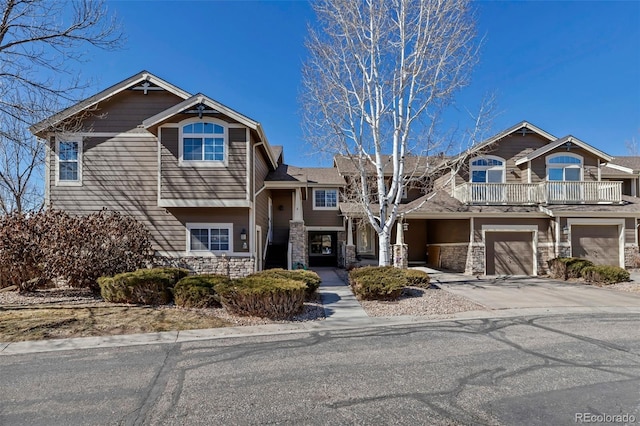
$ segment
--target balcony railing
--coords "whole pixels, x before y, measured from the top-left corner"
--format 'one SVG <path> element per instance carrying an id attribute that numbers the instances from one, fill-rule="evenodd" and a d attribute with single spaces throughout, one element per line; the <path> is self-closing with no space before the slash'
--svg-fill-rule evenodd
<path id="1" fill-rule="evenodd" d="M 465 183 L 456 187 L 453 194 L 455 198 L 464 203 L 471 204 L 500 204 L 515 205 L 538 204 L 583 204 L 620 203 L 622 199 L 622 182 L 616 181 L 595 181 L 565 182 L 548 181 L 534 184 L 503 183 Z"/>

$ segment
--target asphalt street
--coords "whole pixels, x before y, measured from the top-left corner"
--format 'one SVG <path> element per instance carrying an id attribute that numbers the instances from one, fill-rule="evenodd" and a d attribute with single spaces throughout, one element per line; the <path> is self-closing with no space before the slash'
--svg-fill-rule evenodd
<path id="1" fill-rule="evenodd" d="M 109 348 L 73 350 L 0 356 L 0 425 L 72 425 L 157 424 L 167 425 L 358 424 L 443 425 L 448 424 L 563 425 L 576 424 L 577 417 L 595 419 L 640 419 L 640 314 L 598 314 L 464 320 L 412 325 L 322 331 Z"/>

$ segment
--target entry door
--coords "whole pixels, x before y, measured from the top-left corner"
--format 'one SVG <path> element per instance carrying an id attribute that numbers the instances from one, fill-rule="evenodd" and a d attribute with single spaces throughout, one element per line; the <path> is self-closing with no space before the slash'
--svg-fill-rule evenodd
<path id="1" fill-rule="evenodd" d="M 533 275 L 534 271 L 533 242 L 533 232 L 486 232 L 485 240 L 486 252 L 486 275 Z"/>

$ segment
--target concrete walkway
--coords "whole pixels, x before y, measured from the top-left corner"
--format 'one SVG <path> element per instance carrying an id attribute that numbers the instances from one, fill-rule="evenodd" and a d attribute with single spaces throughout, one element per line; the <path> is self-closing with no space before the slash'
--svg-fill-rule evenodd
<path id="1" fill-rule="evenodd" d="M 325 323 L 333 325 L 363 325 L 371 323 L 371 319 L 366 313 L 354 295 L 351 289 L 340 277 L 335 269 L 330 267 L 324 268 L 314 268 L 322 280 L 322 282 L 318 291 L 321 297 L 325 312 Z"/>

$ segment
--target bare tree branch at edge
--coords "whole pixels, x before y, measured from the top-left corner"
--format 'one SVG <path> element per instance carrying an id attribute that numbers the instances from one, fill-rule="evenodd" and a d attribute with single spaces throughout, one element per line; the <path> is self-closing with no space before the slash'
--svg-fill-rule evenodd
<path id="1" fill-rule="evenodd" d="M 38 209 L 42 204 L 42 193 L 36 182 L 43 177 L 44 159 L 44 147 L 25 130 L 29 125 L 42 120 L 68 105 L 79 101 L 88 82 L 80 77 L 74 66 L 87 59 L 87 48 L 114 49 L 122 46 L 123 36 L 116 18 L 109 14 L 103 0 L 81 0 L 59 1 L 35 0 L 0 0 L 0 142 L 3 152 L 0 158 L 0 213 Z M 72 129 L 59 129 L 66 132 Z"/>

